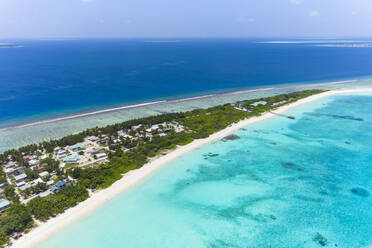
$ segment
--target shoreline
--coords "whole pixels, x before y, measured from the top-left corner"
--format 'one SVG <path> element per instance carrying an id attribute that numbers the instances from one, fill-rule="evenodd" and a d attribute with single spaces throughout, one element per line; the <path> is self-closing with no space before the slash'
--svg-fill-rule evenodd
<path id="1" fill-rule="evenodd" d="M 72 223 L 84 217 L 115 197 L 143 180 L 155 171 L 181 156 L 202 146 L 220 139 L 244 127 L 257 122 L 277 116 L 268 112 L 260 116 L 243 120 L 213 134 L 206 138 L 195 140 L 189 144 L 179 147 L 165 155 L 151 160 L 139 169 L 128 172 L 119 180 L 106 189 L 97 191 L 91 195 L 91 197 L 74 207 L 67 210 L 63 213 L 53 218 L 33 229 L 18 240 L 14 241 L 10 247 L 17 248 L 35 247 L 39 243 L 43 241 Z M 331 96 L 336 94 L 366 92 L 372 92 L 372 88 L 366 89 L 340 89 L 332 90 L 305 98 L 284 106 L 280 107 L 275 110 L 276 113 L 283 113 L 294 107 L 309 103 L 325 97 Z"/>
<path id="2" fill-rule="evenodd" d="M 237 89 L 228 89 L 224 92 L 220 92 L 203 95 L 176 98 L 162 99 L 157 100 L 148 102 L 144 102 L 135 104 L 123 105 L 114 107 L 110 107 L 96 110 L 86 111 L 77 111 L 74 113 L 53 117 L 47 117 L 28 121 L 26 120 L 11 124 L 0 125 L 0 131 L 4 131 L 8 130 L 34 126 L 52 123 L 61 121 L 74 119 L 108 113 L 114 112 L 127 109 L 131 109 L 141 107 L 151 106 L 159 104 L 167 104 L 185 102 L 202 99 L 215 97 L 220 96 L 225 96 L 241 94 L 280 89 L 303 86 L 308 87 L 312 87 L 343 84 L 354 83 L 364 79 L 362 78 L 357 78 L 353 79 L 349 79 L 337 81 L 315 82 L 307 84 L 300 83 L 273 85 L 265 85 L 261 88 L 243 89 L 245 88 Z"/>

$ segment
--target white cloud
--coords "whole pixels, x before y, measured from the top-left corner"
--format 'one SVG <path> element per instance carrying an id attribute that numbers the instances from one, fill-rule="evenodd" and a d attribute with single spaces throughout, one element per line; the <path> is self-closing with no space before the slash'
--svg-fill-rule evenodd
<path id="1" fill-rule="evenodd" d="M 256 19 L 254 18 L 239 16 L 241 17 L 237 17 L 236 20 L 237 22 L 241 23 L 245 23 L 249 22 L 251 23 L 256 21 Z"/>
<path id="2" fill-rule="evenodd" d="M 317 10 L 312 10 L 311 12 L 310 10 L 309 16 L 311 17 L 315 17 L 320 16 L 320 12 Z"/>
<path id="3" fill-rule="evenodd" d="M 290 0 L 291 3 L 294 4 L 298 5 L 304 2 L 304 0 Z"/>

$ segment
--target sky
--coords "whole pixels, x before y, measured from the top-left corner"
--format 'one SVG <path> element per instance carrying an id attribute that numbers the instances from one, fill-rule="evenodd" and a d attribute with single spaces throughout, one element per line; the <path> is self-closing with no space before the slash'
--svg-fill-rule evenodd
<path id="1" fill-rule="evenodd" d="M 372 0 L 0 0 L 0 38 L 116 38 L 157 37 L 200 37 L 204 38 L 215 37 L 351 37 L 372 37 Z"/>

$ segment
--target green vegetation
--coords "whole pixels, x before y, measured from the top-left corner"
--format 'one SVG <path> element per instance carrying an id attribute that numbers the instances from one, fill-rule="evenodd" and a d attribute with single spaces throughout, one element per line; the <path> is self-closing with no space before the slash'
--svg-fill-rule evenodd
<path id="1" fill-rule="evenodd" d="M 9 239 L 7 239 L 2 235 L 9 235 L 15 232 L 23 232 L 27 229 L 31 228 L 34 222 L 30 213 L 25 205 L 21 204 L 13 204 L 12 206 L 7 209 L 6 214 L 1 217 L 0 220 L 0 246 L 6 244 Z"/>
<path id="2" fill-rule="evenodd" d="M 54 216 L 58 214 L 62 213 L 67 209 L 76 205 L 80 202 L 86 200 L 89 196 L 88 192 L 84 186 L 80 185 L 65 185 L 57 194 L 51 194 L 45 197 L 41 198 L 42 197 L 37 197 L 31 200 L 27 204 L 27 208 L 30 213 L 38 220 L 45 221 Z"/>
<path id="3" fill-rule="evenodd" d="M 59 161 L 57 161 L 51 158 L 47 158 L 43 160 L 42 159 L 41 163 L 43 167 L 46 171 L 50 173 L 56 170 L 57 174 L 61 174 L 61 172 L 59 168 Z"/>
<path id="4" fill-rule="evenodd" d="M 7 199 L 14 203 L 19 203 L 19 197 L 15 192 L 15 187 L 12 185 L 7 185 L 4 189 L 4 193 Z"/>
<path id="5" fill-rule="evenodd" d="M 26 168 L 24 171 L 27 176 L 28 179 L 31 180 L 37 179 L 39 177 L 37 172 L 29 168 Z"/>
<path id="6" fill-rule="evenodd" d="M 38 194 L 47 190 L 48 188 L 48 186 L 44 183 L 38 183 L 37 185 L 26 189 L 24 192 L 25 195 L 27 196 L 35 194 Z"/>

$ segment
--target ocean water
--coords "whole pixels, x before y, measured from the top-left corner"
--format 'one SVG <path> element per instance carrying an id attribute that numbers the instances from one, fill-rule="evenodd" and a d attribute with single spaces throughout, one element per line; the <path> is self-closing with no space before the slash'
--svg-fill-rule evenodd
<path id="1" fill-rule="evenodd" d="M 335 95 L 316 102 L 291 109 L 288 113 L 296 116 L 296 120 L 275 117 L 247 127 L 235 133 L 240 138 L 233 140 L 220 140 L 202 147 L 181 157 L 160 169 L 144 181 L 110 201 L 100 208 L 36 246 L 41 248 L 84 247 L 99 248 L 103 247 L 194 248 L 202 247 L 261 248 L 305 248 L 330 247 L 349 248 L 370 247 L 372 243 L 372 177 L 371 160 L 372 135 L 370 131 L 372 123 L 372 95 Z"/>
<path id="2" fill-rule="evenodd" d="M 147 42 L 151 40 L 121 39 L 105 40 L 90 39 L 86 40 L 12 40 L 3 42 L 20 45 L 19 48 L 0 48 L 0 126 L 15 125 L 22 122 L 30 122 L 47 118 L 53 118 L 81 112 L 87 112 L 122 105 L 206 94 L 244 88 L 257 88 L 265 86 L 292 83 L 308 83 L 316 81 L 329 81 L 367 76 L 371 76 L 372 48 L 353 48 L 315 47 L 316 42 L 326 43 L 326 41 L 299 40 L 295 43 L 259 43 L 265 40 L 241 39 L 185 39 L 178 42 Z M 330 44 L 338 41 L 329 39 Z"/>

